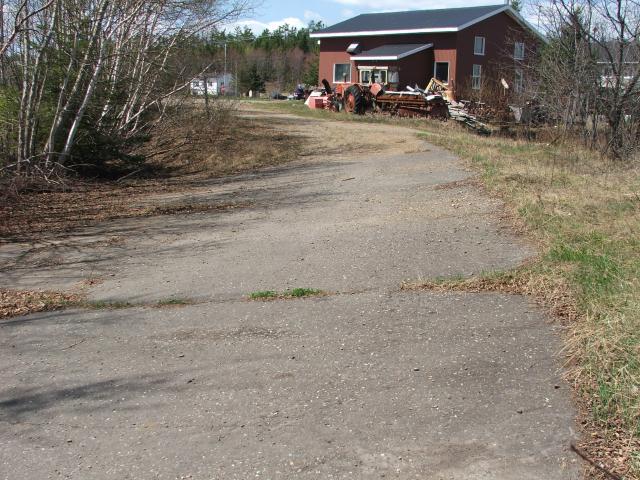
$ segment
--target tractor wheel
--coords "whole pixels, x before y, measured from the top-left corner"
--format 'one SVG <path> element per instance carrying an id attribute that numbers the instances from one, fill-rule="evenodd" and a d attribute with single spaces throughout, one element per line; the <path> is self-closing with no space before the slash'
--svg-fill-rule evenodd
<path id="1" fill-rule="evenodd" d="M 361 89 L 354 85 L 352 85 L 345 91 L 344 98 L 344 109 L 349 113 L 360 114 L 364 114 L 365 110 L 365 99 Z"/>
<path id="2" fill-rule="evenodd" d="M 331 105 L 330 109 L 335 112 L 340 112 L 343 110 L 344 106 L 341 100 L 339 99 L 335 99 L 331 100 Z"/>

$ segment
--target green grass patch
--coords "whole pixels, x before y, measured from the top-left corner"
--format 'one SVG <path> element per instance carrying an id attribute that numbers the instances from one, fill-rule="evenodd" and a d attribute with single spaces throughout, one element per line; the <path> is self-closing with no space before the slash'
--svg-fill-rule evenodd
<path id="1" fill-rule="evenodd" d="M 275 291 L 267 290 L 263 290 L 265 291 L 259 291 L 253 292 L 249 294 L 249 298 L 254 299 L 265 299 L 276 298 L 280 295 Z"/>
<path id="2" fill-rule="evenodd" d="M 256 291 L 249 294 L 249 298 L 253 300 L 287 299 L 288 298 L 298 298 L 316 296 L 322 296 L 327 295 L 327 293 L 318 289 L 298 287 L 298 288 L 289 289 L 282 292 L 273 291 L 273 290 Z"/>
<path id="3" fill-rule="evenodd" d="M 122 309 L 132 308 L 138 306 L 138 305 L 131 303 L 127 301 L 109 301 L 97 300 L 95 301 L 83 301 L 78 303 L 77 306 L 89 309 L 97 310 Z"/>
<path id="4" fill-rule="evenodd" d="M 323 293 L 321 290 L 309 288 L 295 288 L 287 292 L 284 294 L 292 297 L 296 297 L 317 296 Z"/>
<path id="5" fill-rule="evenodd" d="M 354 122 L 380 124 L 388 124 L 401 125 L 416 128 L 420 128 L 424 127 L 426 123 L 441 124 L 441 121 L 422 118 L 406 118 L 397 116 L 393 117 L 383 114 L 372 114 L 360 115 L 344 112 L 334 112 L 329 110 L 315 109 L 308 108 L 303 102 L 281 101 L 257 101 L 245 102 L 249 105 L 258 109 L 273 112 L 295 115 L 301 117 L 319 120 Z"/>
<path id="6" fill-rule="evenodd" d="M 191 300 L 186 298 L 176 297 L 170 297 L 172 298 L 163 299 L 159 300 L 155 305 L 159 307 L 182 306 L 189 305 L 195 303 Z"/>

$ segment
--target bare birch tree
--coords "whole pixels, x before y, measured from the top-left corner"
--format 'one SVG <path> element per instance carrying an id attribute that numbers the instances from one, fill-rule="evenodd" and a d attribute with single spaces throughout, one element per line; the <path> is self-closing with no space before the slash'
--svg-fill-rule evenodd
<path id="1" fill-rule="evenodd" d="M 232 20 L 249 8 L 249 0 L 0 0 L 0 11 L 10 19 L 0 18 L 0 101 L 4 97 L 17 104 L 15 144 L 10 151 L 0 152 L 11 159 L 5 161 L 4 170 L 38 172 L 46 176 L 55 170 L 83 161 L 75 157 L 79 145 L 98 147 L 101 141 L 124 144 L 139 135 L 148 133 L 164 116 L 171 97 L 188 86 L 192 78 L 170 67 L 180 64 L 171 61 L 177 54 L 177 48 L 198 34 Z"/>

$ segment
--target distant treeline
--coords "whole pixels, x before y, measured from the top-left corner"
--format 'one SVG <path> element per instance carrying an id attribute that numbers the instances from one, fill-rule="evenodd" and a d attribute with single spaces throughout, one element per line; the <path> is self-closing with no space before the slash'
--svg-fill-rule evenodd
<path id="1" fill-rule="evenodd" d="M 220 74 L 225 71 L 234 75 L 237 79 L 236 93 L 245 94 L 250 90 L 257 93 L 266 91 L 267 87 L 274 91 L 284 91 L 293 89 L 296 84 L 316 85 L 318 80 L 318 46 L 316 41 L 310 38 L 310 33 L 325 27 L 321 22 L 311 22 L 305 29 L 284 25 L 274 30 L 266 29 L 258 35 L 248 28 L 236 28 L 233 32 L 215 31 L 191 41 L 187 48 L 195 61 L 193 68 L 194 73 L 206 69 L 206 74 Z"/>

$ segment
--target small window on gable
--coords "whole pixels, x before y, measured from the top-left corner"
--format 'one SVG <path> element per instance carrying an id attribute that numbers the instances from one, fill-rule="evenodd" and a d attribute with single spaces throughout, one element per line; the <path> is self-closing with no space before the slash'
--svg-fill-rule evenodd
<path id="1" fill-rule="evenodd" d="M 514 59 L 519 60 L 524 60 L 525 50 L 525 46 L 524 42 L 515 42 L 514 47 Z"/>
<path id="2" fill-rule="evenodd" d="M 481 65 L 477 64 L 474 64 L 472 68 L 472 89 L 477 90 L 481 89 L 481 69 L 482 71 Z"/>
<path id="3" fill-rule="evenodd" d="M 485 53 L 485 37 L 481 36 L 475 36 L 474 45 L 474 54 L 477 55 L 484 55 Z"/>
<path id="4" fill-rule="evenodd" d="M 351 83 L 351 64 L 347 63 L 348 64 L 334 64 L 334 74 L 333 83 Z"/>

